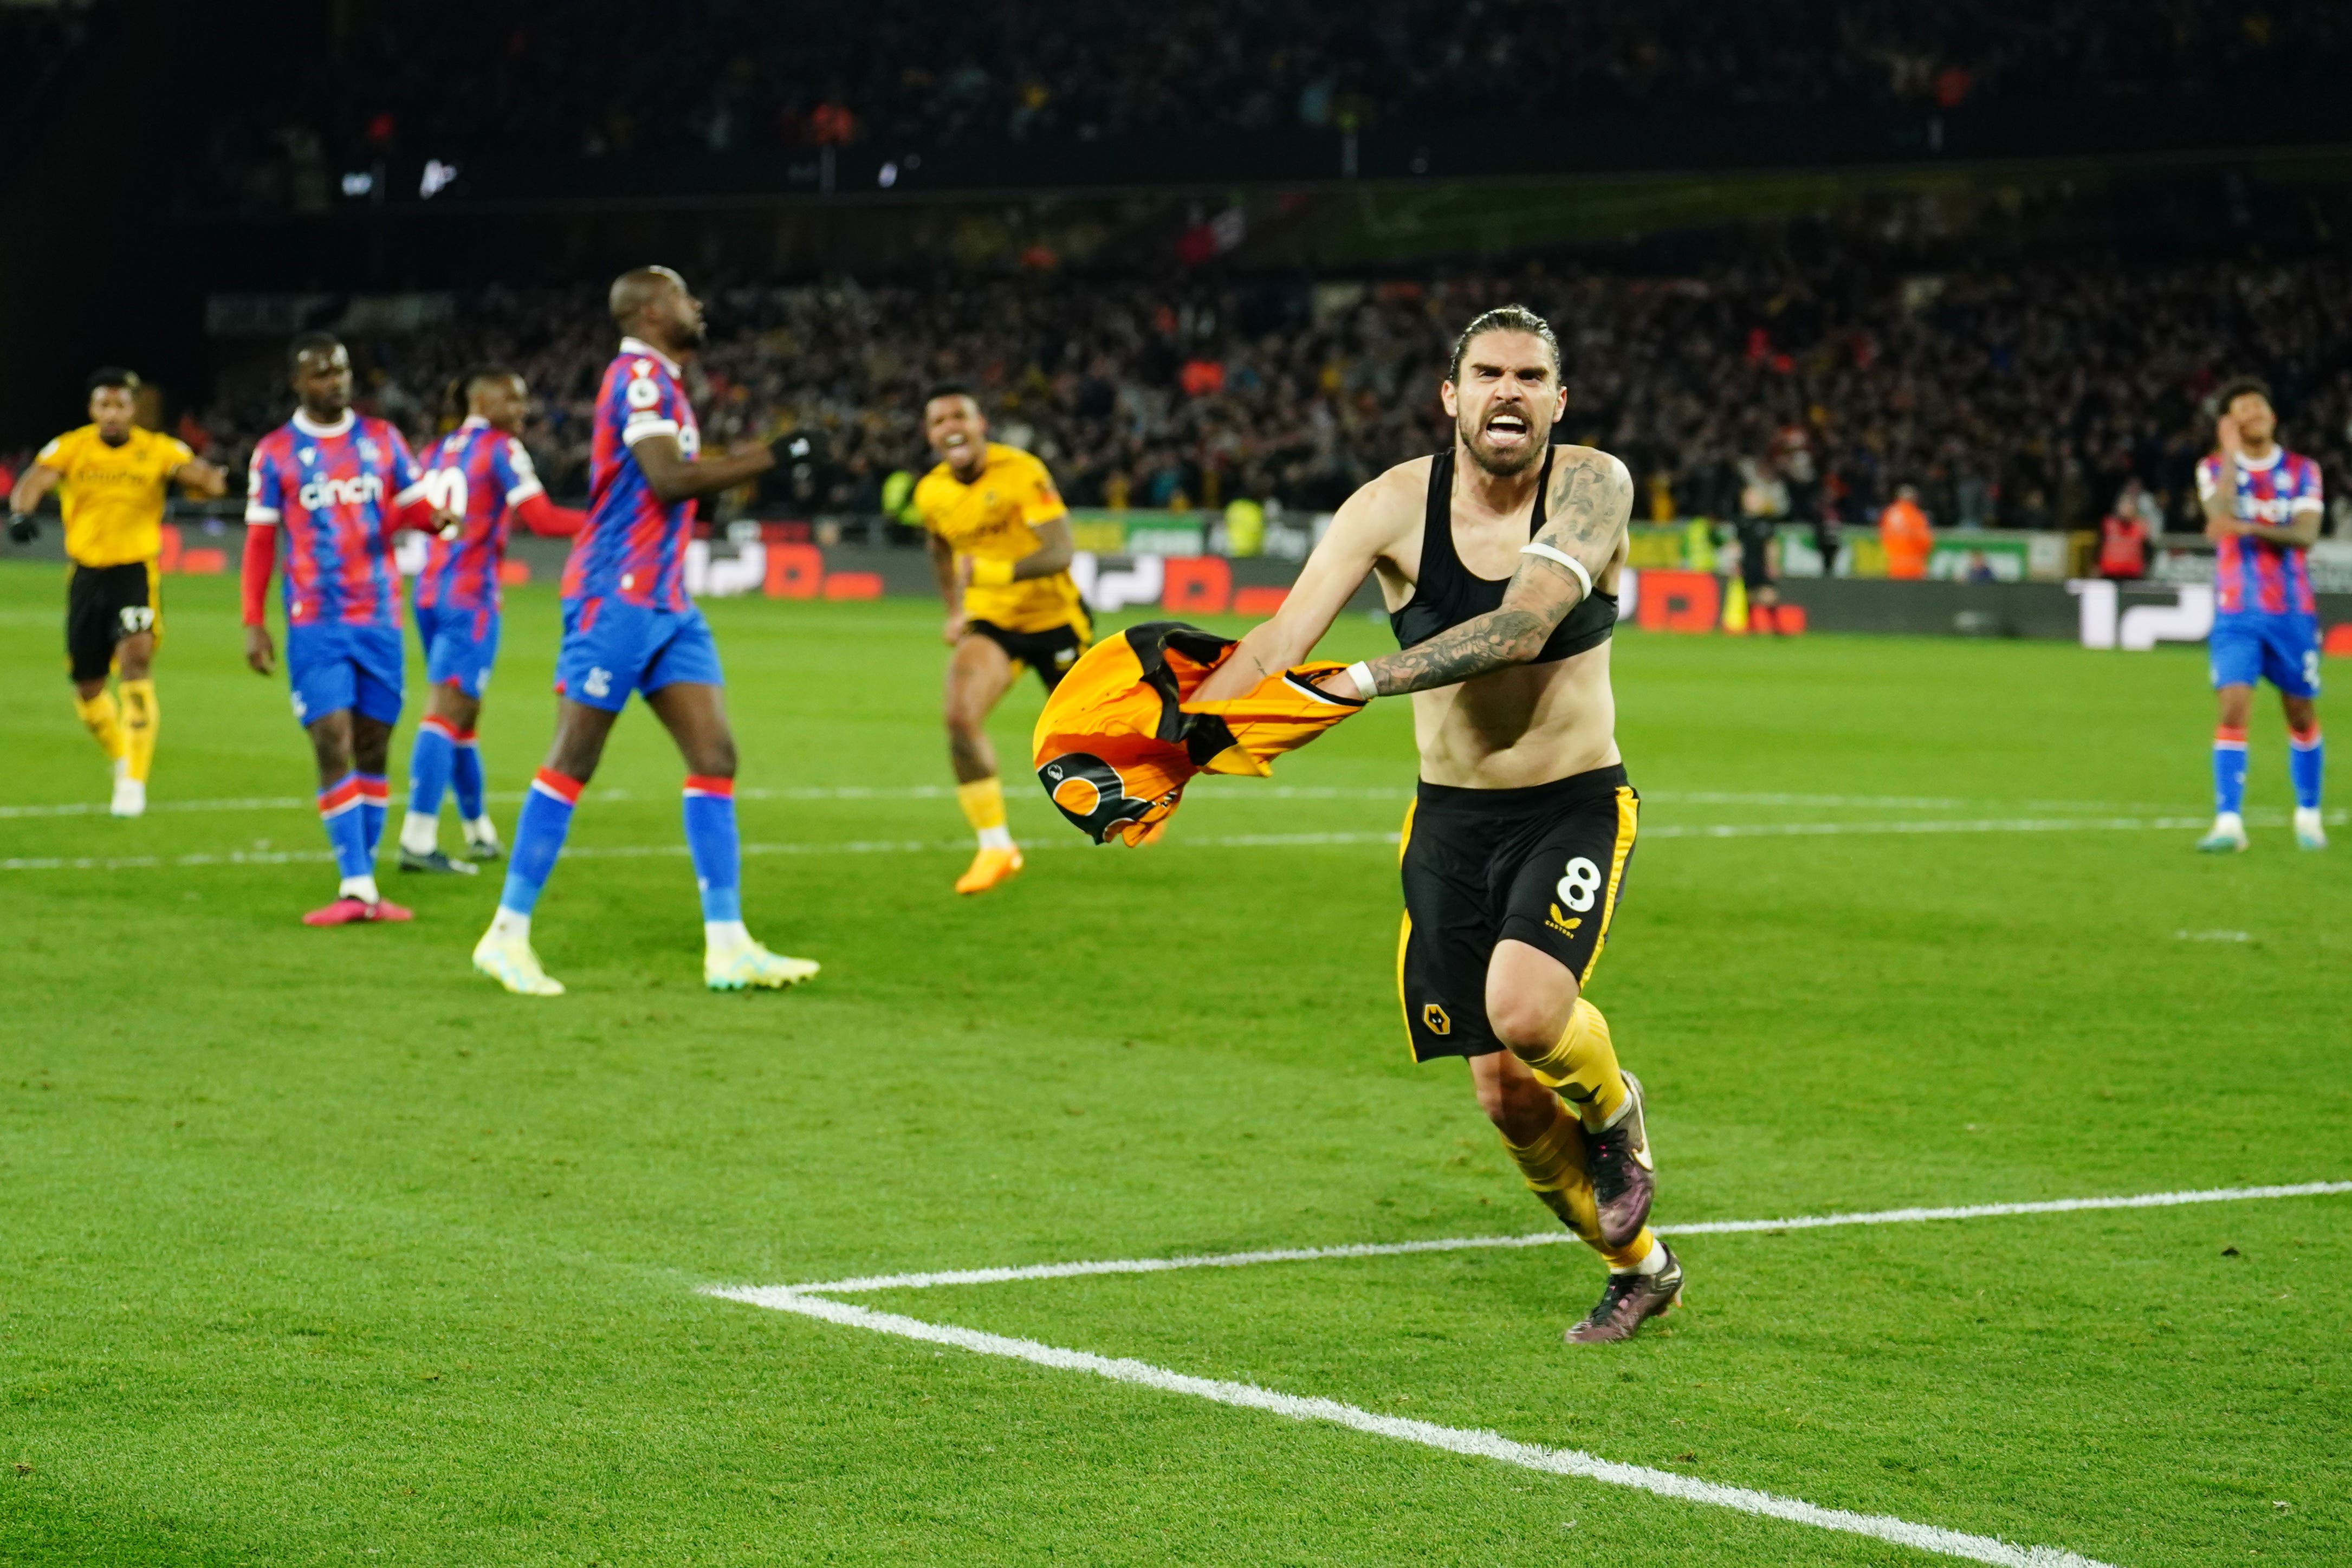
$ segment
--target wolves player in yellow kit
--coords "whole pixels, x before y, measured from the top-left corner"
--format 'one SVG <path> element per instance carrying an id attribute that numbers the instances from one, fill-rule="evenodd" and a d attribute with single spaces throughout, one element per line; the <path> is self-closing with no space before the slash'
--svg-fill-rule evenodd
<path id="1" fill-rule="evenodd" d="M 160 718 L 150 666 L 163 629 L 158 587 L 161 530 L 167 487 L 176 479 L 192 494 L 215 498 L 226 492 L 226 475 L 175 437 L 135 426 L 133 419 L 139 378 L 127 369 L 109 368 L 95 373 L 89 381 L 90 424 L 58 437 L 43 447 L 10 498 L 10 536 L 25 542 L 37 535 L 36 507 L 53 488 L 58 493 L 69 563 L 66 641 L 78 711 L 115 767 L 111 815 L 142 816 Z M 110 671 L 119 674 L 120 704 L 107 688 Z"/>
<path id="2" fill-rule="evenodd" d="M 1320 691 L 1352 701 L 1412 693 L 1421 781 L 1404 827 L 1400 869 L 1406 907 L 1396 972 L 1414 1058 L 1466 1058 L 1475 1094 L 1536 1196 L 1605 1260 L 1612 1275 L 1601 1300 L 1565 1336 L 1572 1343 L 1619 1342 L 1680 1300 L 1682 1264 L 1646 1225 L 1655 1187 L 1641 1081 L 1620 1066 L 1609 1023 L 1586 995 L 1620 900 L 1640 806 L 1616 744 L 1610 655 L 1634 487 L 1625 465 L 1609 453 L 1550 440 L 1566 402 L 1558 338 L 1542 317 L 1514 304 L 1485 312 L 1463 330 L 1439 395 L 1456 428 L 1445 449 L 1388 469 L 1343 503 L 1277 615 L 1248 634 L 1194 696 L 1199 702 L 1238 697 L 1306 657 L 1369 574 L 1380 583 L 1401 650 L 1315 679 Z"/>
<path id="3" fill-rule="evenodd" d="M 941 386 L 926 398 L 923 416 L 926 438 L 941 461 L 916 485 L 913 501 L 929 535 L 928 542 L 948 610 L 942 636 L 950 647 L 943 710 L 960 803 L 980 840 L 974 861 L 954 886 L 960 895 L 986 891 L 1019 872 L 1024 860 L 1008 830 L 995 753 L 985 730 L 986 718 L 1026 665 L 1052 689 L 1092 640 L 1087 612 L 1068 570 L 1074 551 L 1065 507 L 1043 462 L 1024 451 L 986 440 L 987 424 L 971 393 L 960 386 Z"/>

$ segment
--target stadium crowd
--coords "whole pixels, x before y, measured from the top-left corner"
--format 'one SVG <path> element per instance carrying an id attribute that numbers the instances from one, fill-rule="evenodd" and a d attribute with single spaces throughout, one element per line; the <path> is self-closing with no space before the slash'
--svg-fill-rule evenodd
<path id="1" fill-rule="evenodd" d="M 323 47 L 289 34 L 254 47 L 299 49 L 299 69 L 257 69 L 207 116 L 215 195 L 247 187 L 255 165 L 278 159 L 355 167 L 386 153 L 466 159 L 496 153 L 571 155 L 790 147 L 873 139 L 917 149 L 971 137 L 1029 140 L 1380 126 L 1475 114 L 1510 123 L 1632 110 L 1715 110 L 1729 106 L 1836 107 L 2140 100 L 2189 102 L 2219 93 L 2334 92 L 2352 60 L 2352 10 L 2328 0 L 2267 0 L 2256 6 L 2184 4 L 2154 12 L 2129 0 L 1964 0 L 1927 7 L 1889 0 L 1392 0 L 1350 8 L 1296 0 L 1198 0 L 1184 5 L 948 7 L 905 0 L 844 6 L 691 0 L 656 9 L 613 0 L 418 0 L 406 5 L 334 7 Z"/>
<path id="2" fill-rule="evenodd" d="M 2251 370 L 2274 382 L 2290 444 L 2320 458 L 2336 497 L 2352 473 L 2352 266 L 2338 259 L 2126 267 L 2101 257 L 2015 270 L 1906 276 L 1851 258 L 1745 259 L 1702 277 L 1629 278 L 1591 273 L 1368 284 L 1092 282 L 1066 278 L 884 287 L 712 288 L 712 342 L 699 366 L 710 446 L 794 429 L 824 431 L 829 461 L 760 503 L 767 515 L 874 512 L 891 472 L 926 465 L 916 419 L 923 389 L 949 378 L 978 388 L 1003 437 L 1045 457 L 1076 505 L 1213 506 L 1245 495 L 1296 509 L 1327 510 L 1380 468 L 1441 445 L 1446 429 L 1434 390 L 1458 325 L 1486 305 L 1517 298 L 1546 313 L 1565 344 L 1570 403 L 1562 435 L 1619 452 L 1644 487 L 1641 515 L 1864 519 L 1909 482 L 1937 525 L 2090 528 L 2133 479 L 2173 528 L 2198 527 L 2192 466 L 2211 440 L 2201 400 L 2222 375 Z M 467 363 L 496 359 L 522 370 L 539 399 L 528 437 L 558 494 L 584 489 L 590 408 L 611 343 L 597 288 L 484 291 L 430 332 L 360 345 L 363 401 L 421 435 L 434 426 L 441 384 Z M 284 417 L 285 395 L 274 367 L 257 365 L 187 430 L 236 465 L 259 434 Z"/>

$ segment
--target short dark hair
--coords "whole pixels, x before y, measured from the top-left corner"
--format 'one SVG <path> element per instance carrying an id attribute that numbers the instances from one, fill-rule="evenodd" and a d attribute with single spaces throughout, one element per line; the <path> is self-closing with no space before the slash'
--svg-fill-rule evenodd
<path id="1" fill-rule="evenodd" d="M 299 371 L 300 358 L 313 353 L 329 353 L 344 347 L 341 340 L 332 333 L 322 331 L 310 331 L 299 335 L 289 343 L 287 353 L 287 367 L 289 374 Z"/>
<path id="2" fill-rule="evenodd" d="M 961 382 L 946 381 L 932 384 L 926 392 L 922 400 L 921 407 L 927 410 L 931 403 L 942 398 L 961 396 L 971 399 L 978 408 L 978 396 L 970 385 Z"/>
<path id="3" fill-rule="evenodd" d="M 143 384 L 136 373 L 126 368 L 118 366 L 104 366 L 93 371 L 87 380 L 86 391 L 91 394 L 102 389 L 117 388 L 134 393 Z"/>
<path id="4" fill-rule="evenodd" d="M 2258 376 L 2242 374 L 2226 379 L 2217 389 L 2213 395 L 2212 408 L 2217 416 L 2225 415 L 2237 397 L 2250 394 L 2259 395 L 2267 402 L 2273 400 L 2271 389 L 2266 382 Z"/>
<path id="5" fill-rule="evenodd" d="M 1455 341 L 1447 379 L 1457 383 L 1468 346 L 1475 337 L 1488 331 L 1504 331 L 1523 332 L 1538 336 L 1549 349 L 1556 377 L 1561 369 L 1561 351 L 1558 337 L 1548 321 L 1531 309 L 1514 302 L 1486 310 L 1468 323 Z"/>
<path id="6" fill-rule="evenodd" d="M 476 363 L 462 371 L 446 385 L 443 402 L 444 415 L 454 420 L 462 420 L 468 413 L 472 389 L 484 382 L 511 378 L 520 380 L 520 373 L 499 363 Z"/>

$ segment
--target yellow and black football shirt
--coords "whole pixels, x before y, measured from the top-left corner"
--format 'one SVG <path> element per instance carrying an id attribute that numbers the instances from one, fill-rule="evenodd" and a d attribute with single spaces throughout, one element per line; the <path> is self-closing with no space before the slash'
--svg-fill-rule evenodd
<path id="1" fill-rule="evenodd" d="M 39 451 L 35 462 L 63 476 L 57 489 L 64 520 L 66 550 L 70 560 L 81 566 L 97 568 L 150 561 L 161 552 L 161 525 L 171 476 L 194 458 L 191 447 L 173 437 L 134 426 L 122 445 L 109 446 L 91 424 L 56 437 Z"/>
<path id="2" fill-rule="evenodd" d="M 970 485 L 959 479 L 944 461 L 918 482 L 912 500 L 926 527 L 959 554 L 1013 563 L 1040 547 L 1035 527 L 1065 516 L 1067 511 L 1044 464 L 1030 453 L 992 442 L 986 445 L 983 467 Z M 1073 579 L 1066 573 L 994 586 L 969 585 L 963 594 L 966 616 L 1013 632 L 1042 632 L 1066 626 L 1087 629 L 1086 610 Z"/>

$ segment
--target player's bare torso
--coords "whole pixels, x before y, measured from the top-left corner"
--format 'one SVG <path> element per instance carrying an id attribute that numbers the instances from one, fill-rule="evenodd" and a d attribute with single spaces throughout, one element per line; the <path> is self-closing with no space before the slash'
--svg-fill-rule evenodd
<path id="1" fill-rule="evenodd" d="M 1516 788 L 1540 784 L 1621 761 L 1614 739 L 1613 695 L 1609 676 L 1610 641 L 1565 659 L 1496 669 L 1453 686 L 1412 694 L 1422 778 L 1437 784 L 1477 788 Z M 1431 457 L 1402 463 L 1373 480 L 1360 496 L 1383 540 L 1373 569 L 1391 612 L 1409 602 L 1418 580 Z M 1452 506 L 1454 544 L 1464 567 L 1479 577 L 1506 581 L 1519 568 L 1528 539 L 1534 497 L 1507 516 L 1486 510 L 1457 482 Z M 1594 586 L 1614 595 L 1626 553 L 1621 542 L 1616 557 Z M 1558 460 L 1565 463 L 1593 454 L 1591 448 L 1561 446 Z"/>

